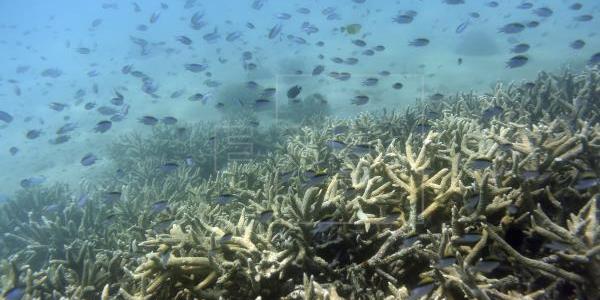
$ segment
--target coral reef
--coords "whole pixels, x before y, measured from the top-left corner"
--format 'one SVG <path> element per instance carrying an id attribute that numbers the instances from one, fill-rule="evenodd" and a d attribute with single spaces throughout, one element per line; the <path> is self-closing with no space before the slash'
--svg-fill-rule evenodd
<path id="1" fill-rule="evenodd" d="M 249 161 L 226 161 L 227 154 L 240 150 L 210 138 L 214 123 L 185 127 L 179 138 L 177 128 L 158 127 L 150 137 L 130 135 L 114 146 L 116 165 L 124 171 L 125 177 L 108 176 L 86 188 L 89 199 L 83 202 L 63 186 L 25 190 L 0 208 L 1 252 L 3 260 L 2 293 L 19 289 L 29 298 L 140 299 L 418 299 L 427 298 L 474 299 L 596 299 L 600 297 L 600 71 L 592 69 L 578 74 L 540 74 L 535 81 L 508 85 L 499 84 L 488 95 L 461 94 L 433 103 L 422 103 L 406 111 L 365 114 L 351 120 L 317 119 L 304 121 L 302 128 L 253 130 L 252 137 L 265 152 Z M 203 157 L 212 148 L 224 162 L 214 169 L 214 161 Z M 167 173 L 156 170 L 169 161 L 178 163 L 178 168 Z M 249 126 L 239 126 L 235 134 L 248 134 Z M 197 164 L 193 166 L 183 163 L 190 155 Z"/>

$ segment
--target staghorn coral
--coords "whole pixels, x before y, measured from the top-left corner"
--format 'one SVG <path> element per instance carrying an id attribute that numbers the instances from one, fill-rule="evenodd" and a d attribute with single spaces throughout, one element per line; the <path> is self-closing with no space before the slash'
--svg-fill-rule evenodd
<path id="1" fill-rule="evenodd" d="M 167 161 L 178 161 L 186 155 L 199 156 L 206 148 L 202 141 L 209 136 L 200 130 L 187 136 L 187 142 L 175 141 L 170 128 L 157 129 L 152 138 L 128 136 L 117 148 L 148 156 L 126 157 L 116 163 L 129 171 L 125 179 L 107 179 L 91 188 L 90 202 L 80 209 L 63 199 L 69 213 L 32 220 L 21 212 L 0 223 L 3 233 L 22 236 L 30 244 L 52 244 L 43 238 L 69 230 L 64 256 L 29 266 L 19 253 L 5 264 L 3 290 L 23 285 L 28 296 L 101 297 L 105 299 L 257 299 L 419 299 L 427 297 L 461 299 L 596 299 L 600 294 L 598 226 L 600 198 L 600 126 L 598 118 L 598 69 L 576 74 L 566 73 L 556 76 L 542 72 L 534 83 L 497 85 L 489 95 L 459 94 L 438 104 L 424 102 L 402 113 L 364 114 L 351 121 L 308 119 L 299 129 L 281 129 L 259 133 L 270 146 L 268 154 L 249 162 L 238 161 L 220 165 L 217 173 L 205 173 L 207 160 L 197 169 L 183 166 L 168 174 L 156 175 L 156 166 Z M 156 200 L 166 200 L 170 209 L 153 214 L 151 207 Z M 119 190 L 121 197 L 117 203 L 105 203 L 103 194 Z M 45 204 L 26 207 L 39 217 Z M 20 246 L 15 244 L 1 249 L 7 253 Z M 27 228 L 12 231 L 11 226 L 18 223 Z M 29 237 L 25 233 L 34 230 L 43 232 Z"/>

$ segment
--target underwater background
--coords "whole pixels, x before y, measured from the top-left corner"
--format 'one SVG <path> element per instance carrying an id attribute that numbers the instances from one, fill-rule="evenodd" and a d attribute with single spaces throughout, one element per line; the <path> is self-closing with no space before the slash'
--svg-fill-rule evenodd
<path id="1" fill-rule="evenodd" d="M 367 0 L 281 1 L 271 0 L 55 1 L 27 0 L 0 2 L 0 299 L 600 299 L 600 75 L 599 2 L 591 0 L 486 1 L 462 0 Z"/>

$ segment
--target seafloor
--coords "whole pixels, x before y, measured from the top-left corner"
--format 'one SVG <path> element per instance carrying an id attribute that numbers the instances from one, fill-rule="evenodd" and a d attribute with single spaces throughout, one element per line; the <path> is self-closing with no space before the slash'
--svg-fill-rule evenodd
<path id="1" fill-rule="evenodd" d="M 0 244 L 2 296 L 6 299 L 382 299 L 600 299 L 600 70 L 589 70 L 578 73 L 541 74 L 532 82 L 500 85 L 485 94 L 463 93 L 436 102 L 426 101 L 406 110 L 362 115 L 351 120 L 337 120 L 324 116 L 309 118 L 299 126 L 280 126 L 258 130 L 253 122 L 207 123 L 176 127 L 156 127 L 151 136 L 126 135 L 111 147 L 118 175 L 107 174 L 76 188 L 60 185 L 24 189 L 0 207 Z M 250 142 L 258 157 L 252 161 L 232 163 L 231 155 Z M 231 144 L 231 135 L 242 139 Z"/>

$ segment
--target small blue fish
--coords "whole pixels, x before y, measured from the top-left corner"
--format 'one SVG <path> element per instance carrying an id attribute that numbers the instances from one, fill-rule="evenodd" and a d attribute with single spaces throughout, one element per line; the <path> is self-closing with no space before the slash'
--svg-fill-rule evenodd
<path id="1" fill-rule="evenodd" d="M 151 210 L 151 214 L 158 214 L 164 211 L 168 211 L 170 208 L 169 204 L 167 200 L 160 200 L 162 201 L 158 201 L 152 204 Z"/>
<path id="2" fill-rule="evenodd" d="M 511 52 L 516 53 L 518 54 L 527 52 L 530 48 L 530 45 L 525 43 L 521 43 L 516 45 L 511 49 Z"/>
<path id="3" fill-rule="evenodd" d="M 528 61 L 528 57 L 523 55 L 518 55 L 513 57 L 506 62 L 506 68 L 511 68 L 509 69 L 516 68 L 517 68 L 525 65 Z"/>
<path id="4" fill-rule="evenodd" d="M 46 177 L 42 176 L 34 176 L 32 177 L 31 177 L 21 180 L 20 185 L 24 188 L 28 188 L 36 186 L 43 184 L 46 180 Z"/>
<path id="5" fill-rule="evenodd" d="M 94 154 L 90 153 L 87 153 L 81 160 L 81 164 L 84 166 L 90 166 L 94 164 L 98 159 Z"/>
<path id="6" fill-rule="evenodd" d="M 179 166 L 178 164 L 173 162 L 169 162 L 164 164 L 159 167 L 160 171 L 167 173 L 169 173 L 175 171 Z"/>
<path id="7" fill-rule="evenodd" d="M 457 26 L 457 28 L 455 30 L 456 33 L 459 34 L 463 32 L 468 26 L 469 24 L 470 26 L 470 21 L 466 21 Z"/>
<path id="8" fill-rule="evenodd" d="M 576 50 L 582 49 L 585 45 L 586 44 L 584 40 L 579 39 L 574 41 L 570 44 L 570 47 Z"/>
<path id="9" fill-rule="evenodd" d="M 18 300 L 22 299 L 25 294 L 25 289 L 21 287 L 15 287 L 10 289 L 4 294 L 4 298 L 7 300 Z"/>
<path id="10" fill-rule="evenodd" d="M 230 203 L 235 199 L 235 195 L 229 194 L 220 194 L 215 200 L 216 203 L 220 205 L 225 205 Z"/>
<path id="11" fill-rule="evenodd" d="M 586 190 L 600 184 L 600 179 L 598 178 L 586 178 L 578 180 L 576 183 L 575 182 L 574 188 L 579 191 Z"/>

